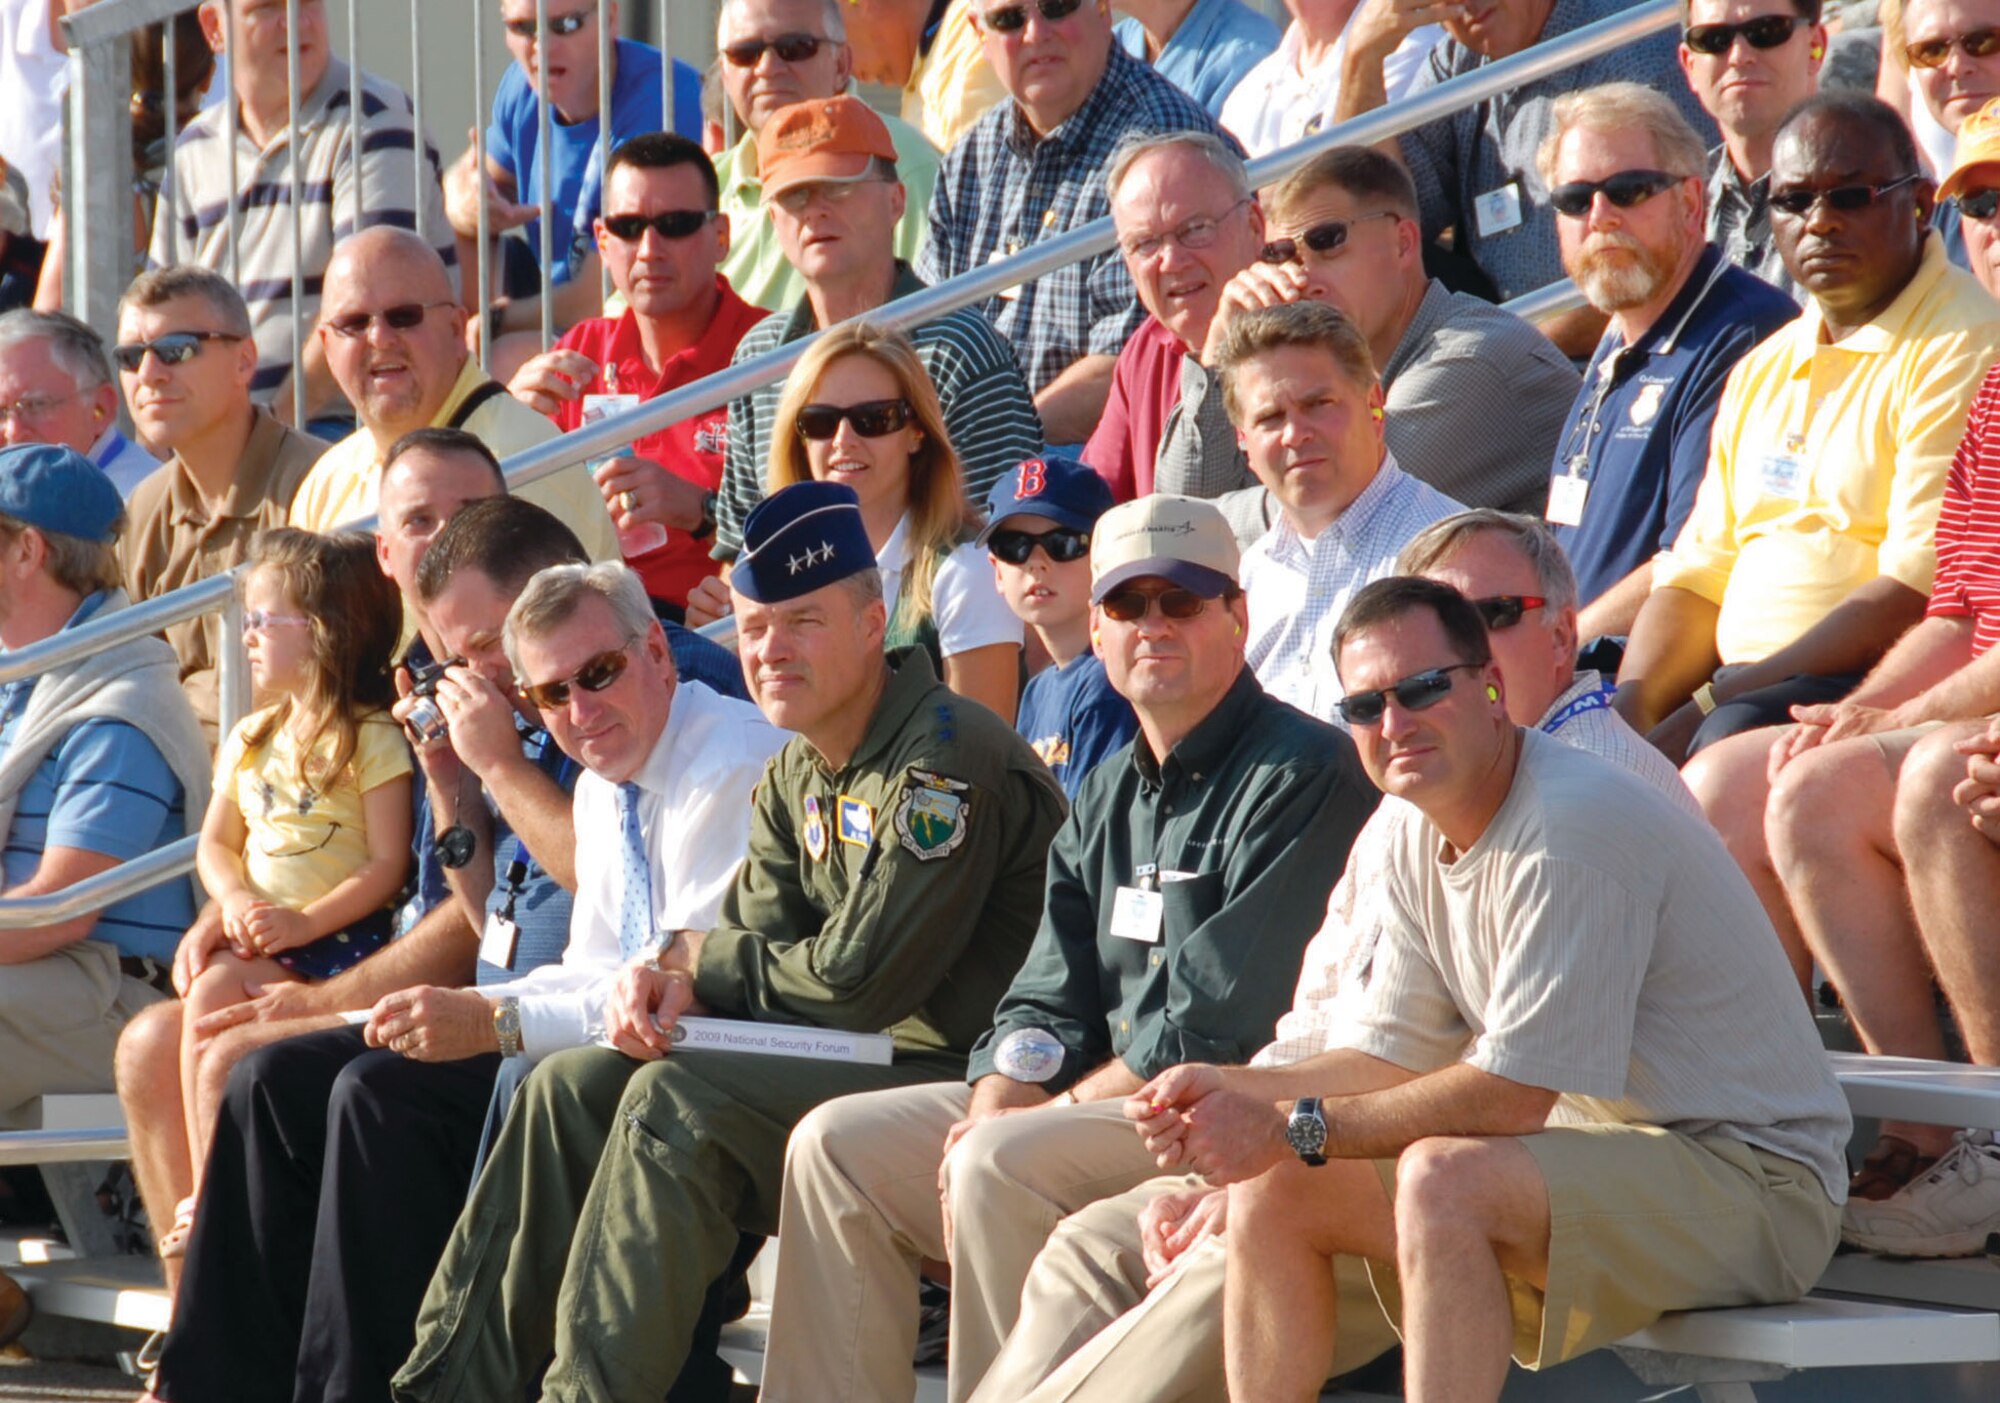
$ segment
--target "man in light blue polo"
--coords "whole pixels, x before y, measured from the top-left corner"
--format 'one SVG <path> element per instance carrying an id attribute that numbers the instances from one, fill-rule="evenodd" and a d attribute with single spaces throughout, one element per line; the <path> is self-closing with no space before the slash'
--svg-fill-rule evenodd
<path id="1" fill-rule="evenodd" d="M 176 656 L 162 640 L 149 635 L 0 688 L 0 830 L 6 834 L 0 869 L 8 899 L 53 893 L 180 838 L 200 823 L 208 792 L 209 755 L 199 724 L 179 687 Z M 138 1009 L 158 1000 L 178 941 L 195 914 L 190 884 L 178 878 L 95 913 L 37 927 L 0 932 L 0 1129 L 34 1125 L 44 1093 L 109 1092 L 117 1033 Z M 11 653 L 127 607 L 115 543 L 123 522 L 123 502 L 107 475 L 67 447 L 32 443 L 0 450 L 0 647 Z"/>

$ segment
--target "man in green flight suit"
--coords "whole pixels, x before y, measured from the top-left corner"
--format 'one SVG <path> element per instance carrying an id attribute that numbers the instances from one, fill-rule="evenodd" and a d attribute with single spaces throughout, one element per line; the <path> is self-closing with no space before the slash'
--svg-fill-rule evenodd
<path id="1" fill-rule="evenodd" d="M 728 1266 L 741 1232 L 775 1232 L 785 1143 L 795 1121 L 823 1100 L 851 1092 L 963 1077 L 967 1054 L 1023 960 L 1042 911 L 1046 853 L 1065 812 L 1060 789 L 1026 744 L 995 715 L 943 688 L 920 649 L 882 657 L 886 608 L 854 492 L 843 485 L 808 482 L 778 492 L 749 516 L 732 583 L 744 673 L 754 699 L 772 722 L 798 734 L 770 763 L 755 795 L 748 854 L 713 930 L 667 932 L 628 968 L 606 1010 L 607 1047 L 552 1055 L 526 1081 L 425 1297 L 414 1354 L 394 1383 L 398 1400 L 490 1400 L 522 1397 L 554 1347 L 541 1397 L 552 1400 L 662 1399 L 678 1374 L 708 1284 Z M 674 1022 L 685 1013 L 891 1034 L 896 1044 L 892 1066 L 706 1050 L 670 1052 Z"/>

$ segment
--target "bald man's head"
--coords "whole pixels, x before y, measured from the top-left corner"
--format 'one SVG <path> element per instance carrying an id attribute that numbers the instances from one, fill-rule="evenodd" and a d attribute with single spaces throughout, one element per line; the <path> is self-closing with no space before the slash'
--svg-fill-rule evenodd
<path id="1" fill-rule="evenodd" d="M 330 369 L 364 425 L 383 444 L 435 421 L 467 358 L 464 336 L 466 314 L 458 304 L 449 273 L 438 253 L 413 231 L 378 225 L 353 235 L 337 246 L 327 268 L 320 310 L 319 333 Z"/>

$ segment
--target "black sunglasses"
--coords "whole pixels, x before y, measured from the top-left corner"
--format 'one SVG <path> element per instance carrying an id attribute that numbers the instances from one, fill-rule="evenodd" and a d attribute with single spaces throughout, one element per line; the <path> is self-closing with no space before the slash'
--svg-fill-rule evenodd
<path id="1" fill-rule="evenodd" d="M 1477 670 L 1482 664 L 1460 663 L 1430 669 L 1405 677 L 1386 689 L 1350 694 L 1338 701 L 1335 706 L 1341 718 L 1351 726 L 1374 726 L 1382 719 L 1390 694 L 1404 711 L 1414 712 L 1425 710 L 1439 703 L 1450 691 L 1453 685 L 1452 672 L 1463 669 Z"/>
<path id="2" fill-rule="evenodd" d="M 1281 264 L 1304 261 L 1300 246 L 1317 254 L 1329 253 L 1343 246 L 1347 240 L 1351 226 L 1372 219 L 1396 217 L 1393 211 L 1379 211 L 1357 216 L 1351 220 L 1328 220 L 1307 228 L 1296 236 L 1274 240 L 1265 244 L 1260 254 L 1260 261 L 1270 264 Z"/>
<path id="3" fill-rule="evenodd" d="M 1113 590 L 1100 600 L 1098 606 L 1108 618 L 1121 623 L 1130 623 L 1142 620 L 1156 603 L 1162 616 L 1170 620 L 1183 621 L 1191 620 L 1204 612 L 1210 601 L 1189 589 L 1173 587 L 1154 595 L 1136 588 Z"/>
<path id="4" fill-rule="evenodd" d="M 1984 222 L 1993 220 L 2000 211 L 2000 189 L 1989 188 L 1976 191 L 1962 192 L 1955 199 L 1963 217 Z"/>
<path id="5" fill-rule="evenodd" d="M 844 406 L 825 404 L 808 404 L 798 411 L 797 428 L 802 437 L 815 441 L 830 441 L 837 433 L 843 420 L 851 424 L 855 432 L 863 438 L 878 438 L 897 432 L 910 424 L 914 417 L 912 406 L 905 399 L 889 399 Z"/>
<path id="6" fill-rule="evenodd" d="M 1500 595 L 1475 599 L 1471 601 L 1482 617 L 1489 632 L 1503 631 L 1517 625 L 1527 611 L 1542 608 L 1548 602 L 1544 597 Z"/>
<path id="7" fill-rule="evenodd" d="M 580 31 L 588 22 L 591 14 L 590 10 L 580 10 L 568 14 L 548 17 L 547 30 L 553 36 L 564 37 Z M 505 21 L 504 28 L 508 34 L 516 38 L 535 39 L 537 32 L 537 23 L 534 18 Z"/>
<path id="8" fill-rule="evenodd" d="M 1932 69 L 1942 66 L 1953 48 L 1958 47 L 1968 58 L 1981 59 L 1989 57 L 2000 51 L 2000 30 L 1988 28 L 1973 31 L 1964 35 L 1934 39 L 1906 45 L 1905 54 L 1910 64 L 1916 68 Z"/>
<path id="9" fill-rule="evenodd" d="M 520 694 L 542 712 L 560 710 L 568 705 L 574 687 L 592 693 L 602 692 L 620 679 L 631 665 L 631 650 L 636 638 L 626 642 L 622 647 L 601 653 L 587 660 L 570 678 L 530 685 L 520 684 Z"/>
<path id="10" fill-rule="evenodd" d="M 718 211 L 690 210 L 672 210 L 649 216 L 637 214 L 607 215 L 602 217 L 606 231 L 621 242 L 638 243 L 649 228 L 665 240 L 679 240 L 691 236 L 716 218 Z"/>
<path id="11" fill-rule="evenodd" d="M 424 304 L 415 303 L 399 304 L 376 313 L 358 312 L 335 318 L 325 323 L 328 330 L 341 337 L 350 339 L 366 335 L 373 321 L 379 319 L 392 329 L 406 331 L 413 329 L 421 324 L 431 310 L 457 304 L 442 301 Z"/>
<path id="12" fill-rule="evenodd" d="M 1010 33 L 1022 30 L 1027 25 L 1027 5 L 1011 5 L 985 13 L 982 20 L 984 27 L 999 33 Z M 1037 0 L 1034 6 L 1046 21 L 1055 22 L 1066 18 L 1081 8 L 1083 0 Z"/>
<path id="13" fill-rule="evenodd" d="M 1816 202 L 1823 200 L 1833 211 L 1854 212 L 1870 207 L 1886 194 L 1921 178 L 1921 173 L 1914 173 L 1880 185 L 1853 184 L 1824 189 L 1796 188 L 1772 192 L 1767 199 L 1770 207 L 1793 217 L 1801 217 L 1808 213 Z"/>
<path id="14" fill-rule="evenodd" d="M 149 351 L 162 365 L 178 365 L 192 360 L 208 342 L 239 342 L 247 338 L 237 334 L 206 331 L 170 332 L 151 341 L 120 343 L 112 348 L 112 358 L 122 371 L 136 374 Z"/>
<path id="15" fill-rule="evenodd" d="M 1763 50 L 1773 49 L 1785 44 L 1796 30 L 1808 23 L 1803 16 L 1775 14 L 1758 17 L 1738 23 L 1713 23 L 1690 26 L 1683 31 L 1683 42 L 1690 51 L 1709 56 L 1719 56 L 1727 53 L 1740 35 L 1752 48 Z"/>
<path id="16" fill-rule="evenodd" d="M 1657 170 L 1636 169 L 1617 172 L 1599 181 L 1575 181 L 1556 186 L 1549 191 L 1549 203 L 1560 215 L 1579 219 L 1588 213 L 1599 191 L 1617 208 L 1628 209 L 1648 201 L 1659 193 L 1686 178 Z"/>
<path id="17" fill-rule="evenodd" d="M 1091 540 L 1090 533 L 1067 528 L 1058 528 L 1041 534 L 1010 530 L 997 530 L 988 537 L 987 549 L 997 559 L 1014 566 L 1024 565 L 1039 545 L 1053 563 L 1068 563 L 1084 558 L 1089 552 Z"/>
<path id="18" fill-rule="evenodd" d="M 757 39 L 739 41 L 725 46 L 721 50 L 723 57 L 734 67 L 749 68 L 756 66 L 767 51 L 774 52 L 779 60 L 788 63 L 802 63 L 811 60 L 827 40 L 820 36 L 802 33 L 790 33 L 768 41 Z"/>

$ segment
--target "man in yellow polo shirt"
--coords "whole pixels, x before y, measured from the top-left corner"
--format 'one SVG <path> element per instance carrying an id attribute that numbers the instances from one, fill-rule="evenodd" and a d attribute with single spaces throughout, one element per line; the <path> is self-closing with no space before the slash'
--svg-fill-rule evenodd
<path id="1" fill-rule="evenodd" d="M 847 0 L 846 20 L 856 80 L 902 89 L 902 120 L 919 128 L 940 152 L 947 151 L 987 109 L 1009 96 L 985 55 L 973 18 L 972 0 Z"/>
<path id="2" fill-rule="evenodd" d="M 1923 613 L 1935 566 L 1934 534 L 1947 471 L 1973 394 L 2000 347 L 2000 306 L 1966 273 L 1949 265 L 1930 223 L 1934 191 L 1901 118 L 1872 97 L 1827 93 L 1800 106 L 1777 134 L 1771 183 L 1772 226 L 1784 263 L 1811 298 L 1801 316 L 1748 353 L 1732 373 L 1718 410 L 1708 470 L 1682 535 L 1654 566 L 1653 590 L 1635 622 L 1619 677 L 1618 708 L 1675 761 L 1736 734 L 1788 721 L 1794 705 L 1837 700 Z M 1718 765 L 1708 757 L 1688 768 L 1690 784 L 1715 818 L 1720 796 L 1703 790 Z"/>
<path id="3" fill-rule="evenodd" d="M 382 225 L 352 236 L 337 248 L 327 268 L 317 329 L 332 373 L 360 419 L 360 428 L 327 451 L 296 490 L 289 524 L 324 533 L 374 514 L 384 453 L 402 434 L 421 427 L 459 427 L 475 435 L 502 459 L 557 436 L 553 424 L 490 380 L 464 344 L 465 319 L 440 256 L 411 232 Z M 524 488 L 516 494 L 550 511 L 574 531 L 594 559 L 620 559 L 618 539 L 602 497 L 587 468 L 579 463 Z"/>

